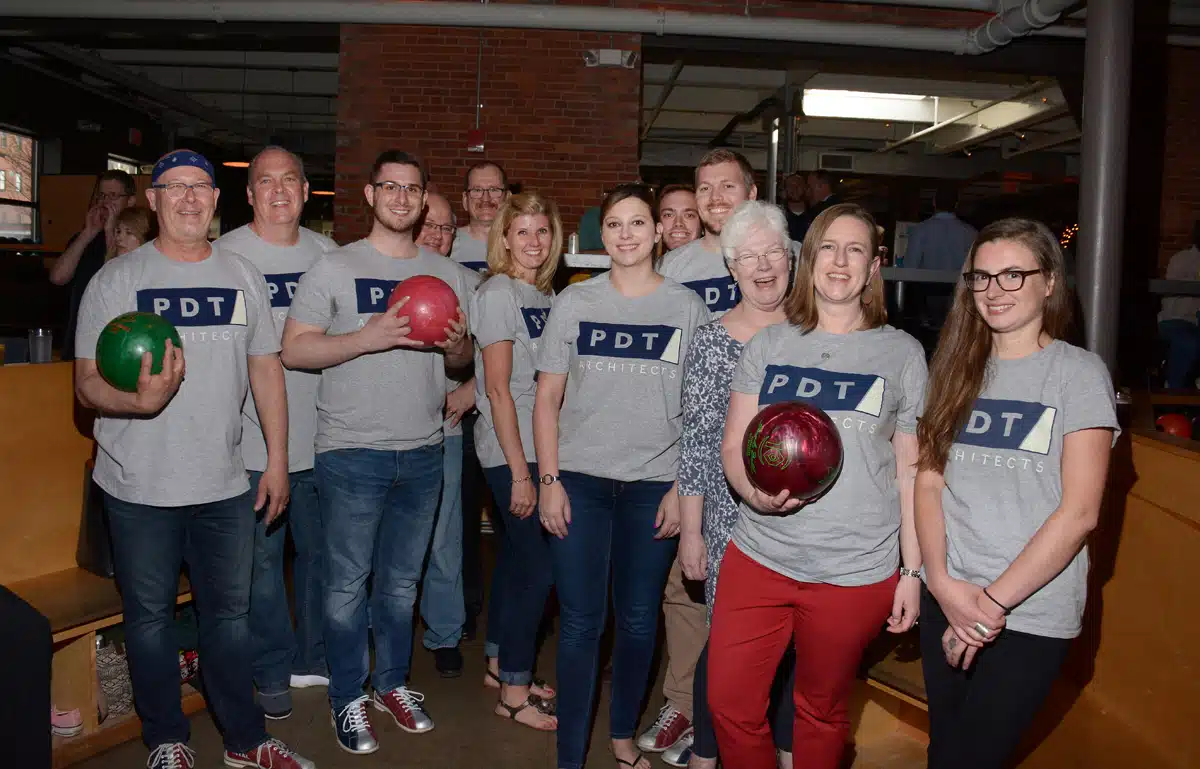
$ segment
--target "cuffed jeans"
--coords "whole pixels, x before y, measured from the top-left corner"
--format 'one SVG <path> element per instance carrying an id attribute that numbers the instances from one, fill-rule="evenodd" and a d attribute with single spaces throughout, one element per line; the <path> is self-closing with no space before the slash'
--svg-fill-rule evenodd
<path id="1" fill-rule="evenodd" d="M 563 470 L 560 480 L 571 504 L 572 518 L 566 538 L 549 537 L 554 578 L 562 611 L 557 661 L 558 705 L 558 769 L 583 769 L 598 675 L 599 642 L 606 620 L 610 569 L 616 622 L 610 707 L 610 732 L 612 739 L 629 739 L 635 735 L 640 706 L 649 684 L 663 589 L 677 550 L 677 538 L 655 539 L 657 509 L 672 483 L 652 481 L 622 482 Z"/>
<path id="2" fill-rule="evenodd" d="M 251 491 L 229 499 L 205 504 L 166 508 L 126 502 L 104 493 L 114 551 L 114 564 L 121 593 L 127 651 L 136 708 L 142 722 L 143 741 L 151 750 L 165 743 L 189 741 L 189 724 L 182 711 L 177 637 L 172 626 L 182 564 L 186 561 L 198 616 L 200 668 L 207 702 L 221 728 L 226 750 L 247 752 L 267 739 L 263 713 L 254 700 L 249 613 L 255 520 Z"/>
<path id="3" fill-rule="evenodd" d="M 290 501 L 284 513 L 269 525 L 264 523 L 264 511 L 259 511 L 254 536 L 254 560 L 249 619 L 253 652 L 254 681 L 261 697 L 283 696 L 288 693 L 291 674 L 328 676 L 323 638 L 322 548 L 324 538 L 313 470 L 289 473 Z M 289 608 L 284 576 L 284 550 L 289 529 L 295 546 L 293 581 L 295 605 L 295 628 Z M 251 494 L 256 494 L 263 473 L 250 471 Z"/>
<path id="4" fill-rule="evenodd" d="M 340 710 L 361 695 L 369 673 L 367 599 L 367 580 L 373 574 L 371 620 L 375 643 L 375 667 L 371 686 L 380 693 L 405 685 L 410 666 L 415 602 L 425 555 L 430 543 L 442 480 L 442 446 L 437 445 L 404 451 L 341 449 L 317 454 L 315 472 L 325 534 L 325 640 L 330 676 L 329 697 L 333 709 Z"/>
<path id="5" fill-rule="evenodd" d="M 463 509 L 462 505 L 463 435 L 445 436 L 444 445 L 442 488 L 423 585 L 420 610 L 426 628 L 423 638 L 423 646 L 427 649 L 452 648 L 457 646 L 462 636 L 466 617 L 463 593 Z"/>
<path id="6" fill-rule="evenodd" d="M 546 601 L 553 581 L 547 535 L 541 524 L 536 506 L 531 516 L 519 520 L 510 511 L 513 483 L 512 473 L 507 464 L 483 469 L 496 502 L 492 515 L 504 518 L 503 539 L 492 581 L 487 634 L 490 641 L 486 650 L 487 656 L 498 656 L 500 682 L 524 687 L 532 682 L 538 632 L 545 610 Z M 528 473 L 537 487 L 538 472 L 536 464 L 530 463 Z"/>

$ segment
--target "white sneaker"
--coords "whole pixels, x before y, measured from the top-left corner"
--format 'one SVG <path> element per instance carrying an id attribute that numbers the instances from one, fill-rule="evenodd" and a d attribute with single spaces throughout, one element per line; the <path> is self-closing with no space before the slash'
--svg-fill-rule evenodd
<path id="1" fill-rule="evenodd" d="M 329 678 L 325 676 L 315 675 L 299 675 L 293 674 L 290 678 L 290 688 L 328 687 L 329 683 Z"/>

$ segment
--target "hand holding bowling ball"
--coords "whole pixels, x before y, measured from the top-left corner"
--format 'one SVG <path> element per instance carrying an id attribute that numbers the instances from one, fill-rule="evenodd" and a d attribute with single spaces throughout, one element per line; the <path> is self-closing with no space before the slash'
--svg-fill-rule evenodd
<path id="1" fill-rule="evenodd" d="M 761 496 L 747 502 L 764 513 L 777 514 L 789 512 L 824 493 L 835 481 L 842 467 L 843 449 L 837 428 L 823 411 L 798 401 L 789 401 L 770 405 L 758 412 L 747 427 L 742 444 L 742 455 L 748 478 Z"/>
<path id="2" fill-rule="evenodd" d="M 117 390 L 135 394 L 134 408 L 138 413 L 153 414 L 161 410 L 176 392 L 183 378 L 185 367 L 181 340 L 173 324 L 153 313 L 132 312 L 116 317 L 102 330 L 96 347 L 96 365 L 101 376 Z"/>
<path id="3" fill-rule="evenodd" d="M 448 284 L 436 277 L 428 275 L 416 275 L 397 284 L 388 301 L 389 309 L 403 303 L 404 314 L 408 319 L 409 330 L 408 335 L 410 339 L 423 345 L 433 345 L 445 348 L 454 347 L 466 333 L 465 318 L 461 312 L 456 294 Z"/>

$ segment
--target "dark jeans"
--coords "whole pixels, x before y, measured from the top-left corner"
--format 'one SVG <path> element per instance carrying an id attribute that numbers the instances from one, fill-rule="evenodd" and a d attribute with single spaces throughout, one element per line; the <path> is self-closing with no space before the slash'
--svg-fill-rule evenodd
<path id="1" fill-rule="evenodd" d="M 51 629 L 47 618 L 7 588 L 0 586 L 0 742 L 4 747 L 5 765 L 25 769 L 50 769 L 52 744 L 49 718 L 52 645 Z"/>
<path id="2" fill-rule="evenodd" d="M 1180 319 L 1169 319 L 1159 323 L 1159 337 L 1167 346 L 1167 352 L 1165 376 L 1167 388 L 1176 389 L 1191 387 L 1193 380 L 1189 379 L 1200 360 L 1200 325 Z"/>
<path id="3" fill-rule="evenodd" d="M 227 751 L 246 752 L 267 739 L 262 712 L 254 700 L 249 614 L 255 519 L 251 491 L 229 499 L 205 504 L 163 508 L 122 501 L 106 493 L 105 498 L 113 544 L 115 570 L 122 597 L 126 645 L 136 708 L 142 722 L 143 741 L 151 750 L 164 743 L 189 741 L 189 724 L 182 711 L 177 636 L 172 628 L 181 568 L 186 561 L 198 617 L 200 667 L 206 699 L 223 736 Z"/>
<path id="4" fill-rule="evenodd" d="M 313 471 L 299 471 L 289 474 L 290 502 L 283 514 L 268 526 L 263 521 L 263 511 L 259 511 L 255 527 L 253 576 L 249 617 L 253 651 L 255 684 L 261 695 L 281 695 L 287 693 L 291 674 L 327 676 L 323 638 L 322 585 L 321 557 L 324 539 Z M 295 630 L 284 580 L 284 550 L 289 529 L 295 546 L 293 581 L 295 604 Z M 251 494 L 256 493 L 263 473 L 250 471 Z"/>
<path id="5" fill-rule="evenodd" d="M 318 453 L 315 470 L 325 535 L 325 639 L 330 676 L 329 696 L 333 709 L 340 710 L 361 695 L 369 673 L 367 599 L 367 579 L 373 575 L 370 616 L 375 644 L 375 667 L 371 686 L 381 693 L 406 685 L 411 659 L 415 602 L 425 556 L 430 544 L 442 480 L 443 454 L 441 444 L 405 451 L 346 449 Z"/>
<path id="6" fill-rule="evenodd" d="M 512 472 L 506 464 L 484 470 L 496 502 L 495 516 L 504 518 L 503 539 L 491 583 L 492 595 L 489 603 L 487 655 L 499 657 L 499 677 L 502 682 L 515 685 L 527 685 L 531 682 L 536 655 L 537 635 L 553 580 L 547 535 L 541 524 L 537 509 L 525 519 L 518 519 L 509 512 L 512 493 Z M 536 481 L 538 473 L 536 464 L 530 463 L 528 473 Z"/>
<path id="7" fill-rule="evenodd" d="M 553 575 L 562 611 L 557 661 L 558 705 L 558 769 L 583 769 L 598 675 L 599 646 L 606 619 L 610 573 L 616 625 L 610 705 L 610 734 L 613 739 L 633 738 L 640 709 L 649 681 L 664 586 L 676 553 L 677 539 L 654 539 L 656 512 L 671 483 L 650 481 L 622 482 L 563 470 L 560 478 L 570 502 L 572 518 L 566 538 L 549 537 Z"/>
<path id="8" fill-rule="evenodd" d="M 474 629 L 477 617 L 482 611 L 485 596 L 483 575 L 481 523 L 484 506 L 490 495 L 488 484 L 478 460 L 474 442 L 474 426 L 479 414 L 474 411 L 462 420 L 464 456 L 462 469 L 463 579 L 463 590 L 467 628 Z M 496 533 L 500 534 L 505 518 L 500 515 L 492 515 L 491 520 Z"/>
<path id="9" fill-rule="evenodd" d="M 993 642 L 980 651 L 968 671 L 950 667 L 945 660 L 940 641 L 949 623 L 929 591 L 923 591 L 919 630 L 930 723 L 928 769 L 1001 769 L 1007 766 L 1023 734 L 1042 706 L 1067 654 L 1071 641 L 1006 630 Z"/>
<path id="10" fill-rule="evenodd" d="M 782 660 L 771 694 L 770 706 L 772 731 L 776 747 L 780 751 L 790 753 L 792 748 L 793 726 L 795 711 L 793 693 L 795 674 L 795 651 L 789 650 Z M 697 664 L 693 686 L 693 714 L 694 742 L 692 748 L 693 754 L 701 758 L 714 759 L 718 757 L 719 751 L 711 713 L 708 706 L 707 678 L 708 648 L 706 643 Z"/>

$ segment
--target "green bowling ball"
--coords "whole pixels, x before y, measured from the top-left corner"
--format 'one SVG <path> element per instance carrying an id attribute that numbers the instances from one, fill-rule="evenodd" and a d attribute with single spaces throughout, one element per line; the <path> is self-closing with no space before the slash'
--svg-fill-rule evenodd
<path id="1" fill-rule="evenodd" d="M 131 312 L 120 315 L 108 323 L 99 336 L 96 351 L 97 366 L 102 377 L 116 389 L 127 392 L 136 392 L 143 354 L 147 351 L 152 353 L 151 373 L 158 374 L 162 371 L 165 343 L 168 338 L 177 349 L 182 349 L 181 339 L 174 325 L 157 314 L 142 312 Z"/>

